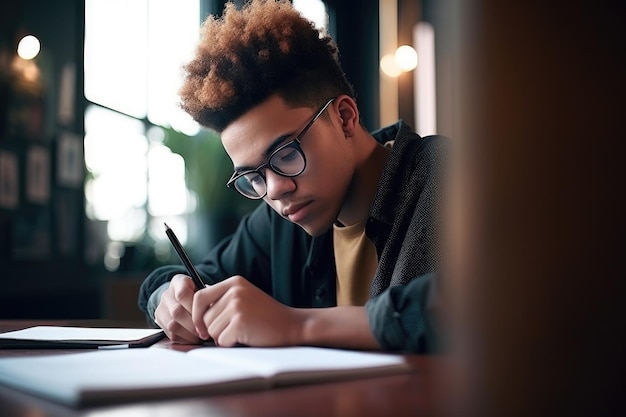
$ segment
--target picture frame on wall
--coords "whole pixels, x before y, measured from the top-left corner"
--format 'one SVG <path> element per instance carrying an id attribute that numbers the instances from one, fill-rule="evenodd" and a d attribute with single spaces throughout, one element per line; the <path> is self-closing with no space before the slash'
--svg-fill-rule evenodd
<path id="1" fill-rule="evenodd" d="M 12 210 L 17 209 L 19 202 L 19 191 L 18 160 L 17 156 L 15 153 L 0 149 L 0 208 Z"/>
<path id="2" fill-rule="evenodd" d="M 27 154 L 26 169 L 26 197 L 29 202 L 44 205 L 48 203 L 50 198 L 50 157 L 48 149 L 42 146 L 31 146 L 28 150 Z"/>
<path id="3" fill-rule="evenodd" d="M 84 168 L 83 145 L 82 138 L 73 133 L 66 132 L 62 132 L 58 138 L 56 174 L 58 185 L 68 187 L 81 187 L 83 183 Z"/>

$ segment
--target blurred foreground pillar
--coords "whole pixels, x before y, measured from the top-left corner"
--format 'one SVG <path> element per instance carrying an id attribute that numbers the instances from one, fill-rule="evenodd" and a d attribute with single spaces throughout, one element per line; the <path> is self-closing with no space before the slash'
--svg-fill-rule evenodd
<path id="1" fill-rule="evenodd" d="M 442 9 L 450 31 L 445 34 L 452 58 L 451 80 L 454 91 L 448 129 L 460 147 L 453 173 L 453 192 L 450 197 L 447 230 L 449 265 L 444 277 L 451 307 L 450 328 L 453 360 L 441 391 L 451 416 L 603 416 L 626 415 L 625 367 L 626 271 L 626 148 L 626 32 L 621 2 L 575 0 L 568 2 L 477 0 L 444 0 Z"/>

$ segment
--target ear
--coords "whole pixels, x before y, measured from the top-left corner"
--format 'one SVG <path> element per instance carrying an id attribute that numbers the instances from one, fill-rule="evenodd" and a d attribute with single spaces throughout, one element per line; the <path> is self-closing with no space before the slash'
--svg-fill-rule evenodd
<path id="1" fill-rule="evenodd" d="M 336 99 L 334 104 L 340 117 L 341 126 L 345 136 L 347 139 L 353 136 L 360 122 L 360 115 L 355 101 L 349 95 L 341 95 Z"/>

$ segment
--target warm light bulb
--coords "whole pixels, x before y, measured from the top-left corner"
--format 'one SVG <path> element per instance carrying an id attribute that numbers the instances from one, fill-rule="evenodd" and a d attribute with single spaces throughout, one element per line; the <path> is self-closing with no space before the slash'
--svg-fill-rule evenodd
<path id="1" fill-rule="evenodd" d="M 39 54 L 40 50 L 40 42 L 35 36 L 31 35 L 27 35 L 19 41 L 17 49 L 17 53 L 19 57 L 26 60 L 30 60 L 34 58 Z"/>
<path id="2" fill-rule="evenodd" d="M 400 69 L 405 72 L 411 71 L 417 67 L 418 59 L 417 53 L 414 48 L 408 45 L 403 45 L 396 49 L 395 55 L 395 59 Z"/>
<path id="3" fill-rule="evenodd" d="M 380 63 L 380 67 L 384 74 L 391 77 L 398 77 L 402 72 L 401 68 L 398 65 L 394 56 L 395 55 L 387 54 L 389 55 L 384 55 L 381 59 Z"/>

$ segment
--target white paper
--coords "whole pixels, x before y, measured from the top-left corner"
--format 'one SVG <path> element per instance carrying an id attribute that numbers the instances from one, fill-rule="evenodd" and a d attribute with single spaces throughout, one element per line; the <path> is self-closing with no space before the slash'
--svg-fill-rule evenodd
<path id="1" fill-rule="evenodd" d="M 99 350 L 86 353 L 7 358 L 0 358 L 0 383 L 71 405 L 119 401 L 123 399 L 160 398 L 168 396 L 202 394 L 245 388 L 263 389 L 275 386 L 334 379 L 405 371 L 410 368 L 401 355 L 380 354 L 345 350 L 308 347 L 262 348 L 237 348 L 200 347 L 186 353 L 162 348 Z M 38 332 L 39 337 L 46 337 L 42 332 Z"/>
<path id="2" fill-rule="evenodd" d="M 340 371 L 354 369 L 367 369 L 400 365 L 404 363 L 404 357 L 397 355 L 359 351 L 314 347 L 294 347 L 254 348 L 250 347 L 234 348 L 207 347 L 190 350 L 188 355 L 210 360 L 230 363 L 234 365 L 250 368 L 268 377 L 285 372 L 295 372 Z"/>
<path id="3" fill-rule="evenodd" d="M 155 391 L 163 396 L 172 395 L 168 391 L 179 389 L 225 384 L 234 381 L 261 380 L 244 369 L 227 367 L 216 364 L 196 364 L 184 353 L 166 349 L 146 349 L 100 350 L 86 353 L 0 359 L 0 382 L 16 388 L 71 405 L 75 405 L 87 401 L 109 400 L 114 401 L 126 397 L 141 397 L 155 395 Z"/>
<path id="4" fill-rule="evenodd" d="M 132 341 L 144 338 L 162 331 L 161 329 L 141 329 L 119 328 L 96 328 L 76 327 L 54 326 L 36 326 L 20 330 L 7 332 L 0 334 L 0 339 L 32 340 L 47 341 L 85 341 L 89 340 L 100 341 Z"/>

